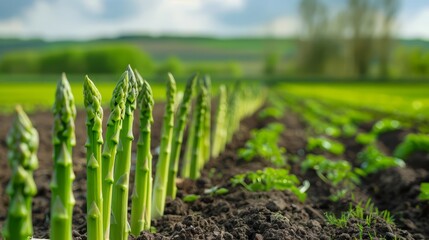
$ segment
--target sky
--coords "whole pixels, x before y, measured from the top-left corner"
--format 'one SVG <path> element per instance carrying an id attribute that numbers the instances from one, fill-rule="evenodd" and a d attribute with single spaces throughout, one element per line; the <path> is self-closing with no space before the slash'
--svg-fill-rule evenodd
<path id="1" fill-rule="evenodd" d="M 300 27 L 298 12 L 299 0 L 0 0 L 0 37 L 41 38 L 49 40 L 72 39 L 92 39 L 102 37 L 114 37 L 126 34 L 165 35 L 207 35 L 219 37 L 254 36 L 293 36 L 298 32 Z M 397 25 L 397 36 L 404 38 L 420 38 L 429 39 L 429 0 L 402 0 L 401 9 Z M 325 0 L 332 8 L 346 0 Z"/>

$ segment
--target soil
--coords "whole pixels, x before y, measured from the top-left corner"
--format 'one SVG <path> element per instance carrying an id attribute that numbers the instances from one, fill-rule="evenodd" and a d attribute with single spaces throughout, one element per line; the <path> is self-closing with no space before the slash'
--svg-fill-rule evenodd
<path id="1" fill-rule="evenodd" d="M 359 237 L 358 219 L 353 219 L 352 223 L 341 229 L 331 225 L 325 221 L 325 212 L 332 212 L 338 214 L 348 209 L 350 204 L 355 205 L 360 201 L 371 199 L 380 210 L 388 209 L 394 216 L 396 225 L 389 225 L 379 218 L 370 226 L 365 227 L 365 232 L 376 233 L 377 239 L 429 239 L 429 204 L 418 201 L 419 185 L 422 181 L 429 181 L 429 170 L 425 164 L 417 164 L 429 160 L 427 155 L 416 154 L 407 159 L 411 164 L 403 168 L 393 168 L 364 178 L 362 184 L 356 187 L 353 192 L 354 197 L 349 196 L 337 202 L 332 202 L 327 198 L 336 190 L 318 178 L 315 172 L 309 171 L 305 173 L 301 171 L 299 161 L 305 157 L 306 140 L 309 134 L 308 128 L 297 115 L 288 111 L 282 119 L 260 119 L 257 114 L 244 119 L 233 140 L 219 157 L 210 160 L 203 169 L 201 178 L 196 181 L 178 179 L 178 197 L 174 200 L 168 199 L 164 217 L 151 223 L 156 229 L 156 233 L 143 232 L 136 239 L 320 239 L 369 239 L 374 236 L 365 235 Z M 297 175 L 301 181 L 307 180 L 311 183 L 306 202 L 300 202 L 294 195 L 287 191 L 249 192 L 239 186 L 233 187 L 228 180 L 236 174 L 272 166 L 269 162 L 257 158 L 249 162 L 245 162 L 237 156 L 236 152 L 250 137 L 250 130 L 263 127 L 274 121 L 279 121 L 286 126 L 278 144 L 286 148 L 291 172 Z M 40 136 L 39 158 L 40 168 L 33 173 L 39 190 L 33 201 L 33 214 L 34 236 L 40 238 L 49 238 L 49 215 L 50 195 L 49 184 L 52 172 L 52 152 L 51 139 L 52 117 L 49 112 L 38 112 L 29 115 Z M 86 164 L 84 143 L 86 139 L 84 110 L 79 110 L 76 122 L 77 143 L 73 155 L 75 175 L 74 192 L 76 200 L 73 218 L 73 239 L 86 239 L 86 197 Z M 4 221 L 7 213 L 8 199 L 5 190 L 10 174 L 7 164 L 5 138 L 12 120 L 12 116 L 0 116 L 0 167 L 6 170 L 0 171 L 0 226 Z M 152 131 L 152 149 L 155 164 L 157 157 L 156 149 L 159 144 L 163 109 L 163 105 L 157 104 L 154 109 L 154 125 Z M 379 137 L 379 143 L 389 155 L 406 134 L 402 130 Z M 340 139 L 346 146 L 346 153 L 338 158 L 346 159 L 357 165 L 356 154 L 363 148 L 351 139 Z M 229 193 L 219 196 L 205 195 L 204 190 L 215 186 L 227 188 Z M 202 197 L 191 203 L 186 203 L 181 200 L 186 194 L 198 194 Z M 138 139 L 138 128 L 137 123 L 134 127 L 134 137 Z"/>

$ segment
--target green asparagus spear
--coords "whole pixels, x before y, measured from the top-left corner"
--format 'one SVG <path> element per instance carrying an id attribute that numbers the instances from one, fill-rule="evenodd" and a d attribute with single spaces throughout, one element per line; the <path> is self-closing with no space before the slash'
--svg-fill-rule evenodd
<path id="1" fill-rule="evenodd" d="M 87 128 L 87 141 L 85 145 L 87 150 L 86 157 L 87 155 L 87 232 L 88 240 L 97 240 L 103 238 L 103 227 L 102 223 L 103 219 L 103 214 L 102 209 L 103 205 L 102 190 L 102 175 L 101 150 L 103 142 L 102 133 L 102 126 L 103 110 L 101 104 L 101 96 L 99 92 L 92 81 L 86 76 L 84 83 L 84 103 L 87 113 L 87 118 L 86 122 Z"/>
<path id="2" fill-rule="evenodd" d="M 134 74 L 130 66 L 128 66 L 125 76 L 128 80 L 128 89 L 127 98 L 125 104 L 125 115 L 123 121 L 122 128 L 120 132 L 119 143 L 115 162 L 114 177 L 114 183 L 112 197 L 112 212 L 110 228 L 110 239 L 119 240 L 127 240 L 130 229 L 127 219 L 128 205 L 128 192 L 129 178 L 131 163 L 131 154 L 132 142 L 134 138 L 132 130 L 134 117 L 134 112 L 136 105 L 138 94 L 138 84 Z"/>
<path id="3" fill-rule="evenodd" d="M 206 102 L 206 110 L 204 116 L 203 137 L 203 157 L 205 162 L 207 162 L 210 158 L 210 152 L 211 144 L 210 146 L 211 132 L 211 82 L 210 78 L 207 74 L 203 79 L 203 83 L 207 91 Z"/>
<path id="4" fill-rule="evenodd" d="M 176 84 L 173 77 L 169 72 L 168 76 L 167 89 L 166 93 L 167 99 L 163 122 L 161 139 L 160 152 L 159 158 L 157 163 L 152 204 L 152 218 L 154 219 L 158 218 L 162 216 L 164 212 L 165 203 L 166 199 L 166 192 L 168 176 L 168 170 L 170 158 L 172 137 L 172 132 L 174 125 L 174 105 L 176 89 Z"/>
<path id="5" fill-rule="evenodd" d="M 111 98 L 110 105 L 111 112 L 107 121 L 106 141 L 104 145 L 102 156 L 102 174 L 103 180 L 102 184 L 103 198 L 103 227 L 104 239 L 109 239 L 110 228 L 112 189 L 114 180 L 114 169 L 115 159 L 119 142 L 119 137 L 125 112 L 125 103 L 128 86 L 128 82 L 127 73 L 124 73 L 121 77 L 114 90 Z"/>
<path id="6" fill-rule="evenodd" d="M 72 240 L 72 217 L 75 200 L 73 194 L 72 187 L 75 176 L 73 171 L 72 154 L 72 148 L 76 145 L 75 134 L 75 126 L 74 122 L 76 117 L 76 109 L 74 103 L 74 98 L 70 86 L 64 73 L 57 85 L 56 96 L 53 110 L 54 116 L 53 139 L 54 151 L 53 155 L 54 161 L 54 171 L 51 186 L 52 195 L 51 198 L 51 211 L 50 236 L 52 240 Z"/>
<path id="7" fill-rule="evenodd" d="M 184 131 L 187 121 L 189 114 L 192 96 L 195 88 L 195 83 L 198 78 L 198 74 L 194 74 L 188 80 L 183 97 L 179 107 L 179 111 L 177 115 L 175 126 L 173 133 L 173 139 L 171 151 L 171 158 L 169 167 L 169 171 L 167 187 L 167 195 L 173 199 L 175 199 L 177 190 L 176 184 L 176 180 L 179 162 L 180 152 L 181 147 L 183 139 Z"/>
<path id="8" fill-rule="evenodd" d="M 204 142 L 203 135 L 204 121 L 205 115 L 207 108 L 207 92 L 206 88 L 202 85 L 200 87 L 199 94 L 197 98 L 197 104 L 195 113 L 196 115 L 196 121 L 194 127 L 195 134 L 192 143 L 193 143 L 192 148 L 192 153 L 190 161 L 190 178 L 195 181 L 200 175 L 200 170 L 203 166 L 205 161 L 204 162 L 203 140 Z"/>
<path id="9" fill-rule="evenodd" d="M 212 157 L 216 157 L 220 154 L 219 153 L 223 151 L 226 143 L 227 126 L 225 123 L 227 108 L 227 100 L 226 89 L 224 85 L 219 86 L 219 97 L 217 111 L 215 127 L 215 130 L 213 136 L 212 153 Z"/>
<path id="10" fill-rule="evenodd" d="M 37 130 L 32 126 L 31 122 L 20 106 L 16 106 L 16 116 L 8 135 L 6 141 L 8 149 L 8 163 L 12 170 L 12 175 L 7 187 L 6 192 L 10 198 L 10 203 L 7 216 L 2 231 L 3 238 L 6 240 L 26 240 L 33 235 L 32 216 L 32 197 L 36 194 L 37 190 L 33 177 L 33 171 L 38 168 L 37 152 L 39 141 Z"/>
<path id="11" fill-rule="evenodd" d="M 152 156 L 150 151 L 151 149 L 151 125 L 153 122 L 152 111 L 154 103 L 152 95 L 152 91 L 148 82 L 144 81 L 142 89 L 139 94 L 138 103 L 140 110 L 140 136 L 138 142 L 134 187 L 132 197 L 131 220 L 131 232 L 134 236 L 138 236 L 142 230 L 149 230 L 151 222 L 151 208 L 152 186 Z"/>

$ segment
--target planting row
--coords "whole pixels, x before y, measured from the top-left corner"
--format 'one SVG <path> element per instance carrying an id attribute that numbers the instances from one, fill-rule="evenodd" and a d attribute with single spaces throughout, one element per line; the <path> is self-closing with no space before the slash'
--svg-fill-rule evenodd
<path id="1" fill-rule="evenodd" d="M 189 78 L 181 100 L 178 96 L 174 78 L 169 73 L 166 90 L 166 101 L 161 134 L 161 140 L 154 179 L 152 173 L 151 137 L 153 120 L 152 113 L 154 103 L 149 82 L 143 79 L 138 72 L 128 67 L 122 76 L 113 92 L 110 104 L 110 113 L 103 139 L 103 110 L 101 104 L 101 96 L 93 82 L 87 76 L 84 81 L 84 98 L 86 113 L 87 140 L 85 145 L 86 149 L 87 215 L 87 239 L 127 239 L 130 232 L 135 236 L 139 236 L 142 230 L 151 230 L 151 221 L 163 216 L 167 197 L 174 199 L 177 191 L 176 182 L 180 159 L 182 160 L 181 178 L 199 179 L 200 172 L 211 156 L 216 157 L 225 147 L 239 126 L 240 120 L 257 110 L 264 101 L 264 93 L 259 89 L 244 86 L 238 82 L 233 86 L 228 86 L 231 91 L 226 92 L 226 86 L 220 86 L 214 121 L 211 116 L 211 86 L 209 77 L 199 78 L 197 74 Z M 58 83 L 53 111 L 54 117 L 52 137 L 54 170 L 51 182 L 50 239 L 72 239 L 72 217 L 75 201 L 72 189 L 74 179 L 72 151 L 76 144 L 75 129 L 76 110 L 74 104 L 74 98 L 65 74 Z M 32 197 L 36 194 L 37 188 L 33 178 L 33 173 L 38 167 L 37 153 L 38 145 L 38 134 L 29 119 L 21 108 L 16 107 L 16 116 L 7 138 L 8 152 L 8 162 L 12 170 L 12 174 L 7 190 L 10 200 L 7 218 L 3 226 L 2 236 L 6 239 L 26 239 L 32 236 Z M 139 111 L 140 134 L 137 142 L 136 165 L 131 168 L 134 114 L 135 110 Z M 128 225 L 128 195 L 131 169 L 135 170 L 133 191 L 131 197 L 131 217 Z M 188 130 L 185 152 L 181 157 L 182 144 L 186 125 Z M 195 108 L 191 111 L 192 101 L 195 97 Z"/>

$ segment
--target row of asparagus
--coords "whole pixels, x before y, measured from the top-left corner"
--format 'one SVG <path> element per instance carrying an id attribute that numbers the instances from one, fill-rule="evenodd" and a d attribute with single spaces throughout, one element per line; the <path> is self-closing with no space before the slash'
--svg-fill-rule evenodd
<path id="1" fill-rule="evenodd" d="M 87 129 L 86 155 L 87 159 L 87 236 L 89 240 L 108 239 L 121 240 L 128 239 L 129 232 L 136 237 L 144 230 L 150 230 L 152 219 L 163 217 L 166 198 L 176 198 L 177 189 L 176 182 L 179 166 L 179 159 L 182 159 L 181 176 L 184 178 L 197 179 L 206 162 L 212 157 L 217 157 L 224 149 L 227 143 L 232 140 L 233 133 L 238 129 L 240 120 L 257 110 L 263 102 L 263 94 L 257 89 L 246 88 L 237 82 L 228 93 L 224 85 L 220 86 L 214 127 L 211 126 L 211 83 L 208 77 L 201 78 L 196 74 L 190 77 L 186 85 L 180 104 L 176 104 L 177 98 L 175 78 L 169 73 L 166 90 L 166 102 L 161 133 L 161 140 L 154 181 L 152 175 L 151 134 L 152 129 L 154 101 L 150 84 L 135 70 L 128 66 L 115 87 L 110 103 L 110 114 L 107 121 L 105 139 L 102 133 L 103 112 L 101 95 L 94 84 L 87 76 L 84 81 L 84 103 L 87 115 L 86 125 Z M 72 92 L 64 73 L 57 86 L 55 102 L 53 109 L 54 116 L 53 133 L 53 147 L 54 171 L 51 183 L 51 199 L 50 236 L 52 240 L 72 240 L 72 217 L 75 200 L 73 194 L 73 183 L 75 176 L 73 171 L 72 150 L 76 143 L 74 122 L 76 117 L 76 109 Z M 33 234 L 31 212 L 32 197 L 38 192 L 33 177 L 33 172 L 38 166 L 37 153 L 39 136 L 21 107 L 17 107 L 15 120 L 7 138 L 8 154 L 8 162 L 13 171 L 7 190 L 10 200 L 9 210 L 2 234 L 5 240 L 24 240 Z M 134 185 L 131 200 L 131 225 L 128 224 L 128 197 L 132 152 L 134 111 L 139 111 L 139 136 L 137 148 Z M 180 156 L 186 126 L 189 129 L 184 156 Z M 192 102 L 196 94 L 195 106 L 190 121 Z"/>

